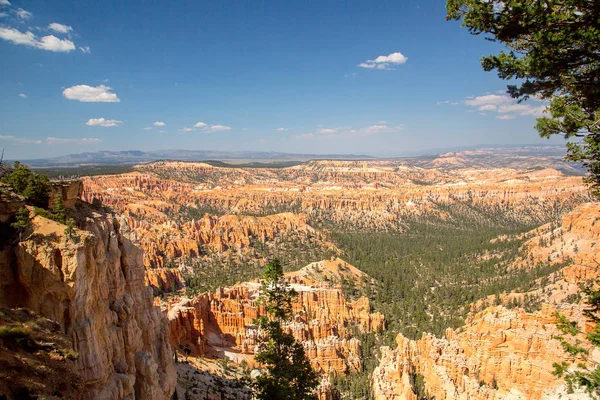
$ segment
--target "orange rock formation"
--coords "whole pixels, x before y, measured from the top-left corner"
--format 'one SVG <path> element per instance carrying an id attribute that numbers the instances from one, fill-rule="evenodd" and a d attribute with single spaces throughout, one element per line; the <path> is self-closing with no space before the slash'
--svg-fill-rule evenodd
<path id="1" fill-rule="evenodd" d="M 545 226 L 532 232 L 533 237 L 523 247 L 528 253 L 525 259 L 563 261 L 571 259 L 572 263 L 551 277 L 553 282 L 540 289 L 527 293 L 538 298 L 544 303 L 540 312 L 528 313 L 519 308 L 510 310 L 502 306 L 490 307 L 468 318 L 465 326 L 456 331 L 449 329 L 442 340 L 425 333 L 420 340 L 412 341 L 399 334 L 396 349 L 383 348 L 380 364 L 373 374 L 373 388 L 376 399 L 416 399 L 410 376 L 422 375 L 424 379 L 426 392 L 437 399 L 536 399 L 547 398 L 582 399 L 588 397 L 580 391 L 570 395 L 566 393 L 563 382 L 551 374 L 554 370 L 553 364 L 567 361 L 573 364 L 580 361 L 565 353 L 560 342 L 553 337 L 560 334 L 555 325 L 556 320 L 554 315 L 557 311 L 578 322 L 583 331 L 589 329 L 582 312 L 584 304 L 571 304 L 567 299 L 568 295 L 577 293 L 580 282 L 599 277 L 598 266 L 600 250 L 595 248 L 599 237 L 600 204 L 594 203 L 580 206 L 564 217 L 560 227 Z M 597 362 L 598 354 L 592 353 L 592 358 Z M 504 298 L 511 298 L 519 294 L 509 294 Z M 523 259 L 516 267 L 523 267 Z"/>
<path id="2" fill-rule="evenodd" d="M 373 332 L 384 329 L 384 319 L 380 313 L 371 313 L 368 300 L 364 297 L 354 301 L 346 301 L 339 288 L 327 287 L 315 287 L 293 282 L 292 287 L 299 293 L 293 304 L 294 319 L 287 327 L 294 335 L 296 339 L 303 342 L 308 356 L 316 370 L 324 373 L 358 371 L 362 366 L 360 341 L 351 337 L 351 326 L 357 326 L 362 332 Z M 252 322 L 259 316 L 265 314 L 265 310 L 256 304 L 260 284 L 254 282 L 247 282 L 228 288 L 221 288 L 214 293 L 203 294 L 193 299 L 184 299 L 167 307 L 170 324 L 170 340 L 174 347 L 187 346 L 193 353 L 226 356 L 235 360 L 245 359 L 244 354 L 252 354 L 256 345 L 256 328 Z M 303 270 L 313 268 L 318 263 L 323 270 L 337 268 L 337 264 L 345 264 L 342 260 L 334 259 L 312 264 Z M 297 278 L 297 272 L 289 276 L 292 282 Z"/>
<path id="3" fill-rule="evenodd" d="M 79 395 L 81 399 L 170 399 L 175 387 L 175 369 L 172 359 L 172 351 L 168 339 L 168 322 L 158 307 L 153 306 L 152 290 L 144 285 L 144 267 L 142 261 L 142 252 L 121 234 L 122 224 L 119 218 L 103 209 L 93 207 L 70 198 L 78 190 L 70 186 L 59 190 L 65 196 L 65 203 L 75 207 L 70 212 L 79 224 L 74 237 L 65 236 L 65 225 L 38 216 L 33 219 L 33 231 L 15 246 L 4 246 L 0 254 L 0 305 L 7 307 L 24 307 L 60 324 L 65 333 L 72 341 L 79 356 L 75 364 L 77 372 L 81 375 L 84 389 Z"/>

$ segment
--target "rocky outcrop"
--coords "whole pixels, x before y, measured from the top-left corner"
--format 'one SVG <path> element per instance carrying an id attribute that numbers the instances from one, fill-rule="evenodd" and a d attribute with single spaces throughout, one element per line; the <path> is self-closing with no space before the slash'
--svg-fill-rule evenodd
<path id="1" fill-rule="evenodd" d="M 11 191 L 9 187 L 0 183 L 0 223 L 4 224 L 9 222 L 10 218 L 21 208 L 25 205 L 25 199 L 21 196 L 17 195 Z"/>
<path id="2" fill-rule="evenodd" d="M 551 223 L 542 226 L 531 233 L 533 237 L 524 244 L 523 249 L 527 256 L 517 266 L 535 265 L 539 263 L 551 262 L 556 263 L 568 261 L 574 265 L 582 267 L 596 269 L 600 264 L 600 251 L 595 247 L 600 241 L 600 203 L 588 203 L 580 206 L 563 217 L 561 223 L 557 225 Z"/>
<path id="3" fill-rule="evenodd" d="M 116 215 L 78 201 L 69 212 L 80 228 L 71 235 L 65 234 L 65 225 L 37 216 L 32 220 L 33 232 L 13 247 L 5 247 L 1 258 L 8 265 L 2 265 L 3 285 L 0 300 L 4 306 L 26 308 L 58 323 L 73 343 L 75 350 L 79 356 L 74 364 L 82 379 L 83 388 L 78 399 L 169 399 L 175 388 L 175 369 L 172 358 L 167 320 L 158 308 L 153 306 L 152 289 L 144 285 L 144 269 L 141 250 L 126 239 L 122 232 L 128 229 Z M 67 205 L 75 191 L 69 186 L 62 189 Z"/>
<path id="4" fill-rule="evenodd" d="M 83 182 L 80 180 L 56 180 L 52 181 L 50 197 L 50 202 L 51 202 L 58 197 L 62 199 L 63 203 L 66 208 L 72 208 L 82 195 L 83 191 Z"/>
<path id="5" fill-rule="evenodd" d="M 286 326 L 298 341 L 303 342 L 308 357 L 316 370 L 325 373 L 335 372 L 342 373 L 361 370 L 362 364 L 362 351 L 360 341 L 352 336 L 353 327 L 363 332 L 375 332 L 384 330 L 384 318 L 380 313 L 371 313 L 368 300 L 363 297 L 355 301 L 347 301 L 338 288 L 321 286 L 315 287 L 292 282 L 292 286 L 298 293 L 298 297 L 294 300 L 293 307 L 294 320 Z M 247 282 L 228 288 L 221 288 L 214 293 L 207 293 L 192 299 L 185 299 L 173 304 L 169 305 L 170 339 L 174 347 L 188 347 L 194 354 L 224 356 L 238 361 L 253 353 L 256 345 L 256 327 L 252 324 L 256 318 L 266 314 L 264 308 L 256 303 L 260 285 L 255 282 Z M 346 264 L 343 260 L 337 259 L 321 263 Z M 294 276 L 288 278 L 293 282 Z"/>
<path id="6" fill-rule="evenodd" d="M 373 388 L 377 399 L 417 399 L 411 380 L 418 375 L 423 376 L 425 393 L 437 399 L 499 399 L 510 398 L 539 399 L 551 394 L 561 383 L 552 373 L 554 369 L 553 364 L 565 360 L 576 361 L 564 353 L 559 341 L 552 338 L 560 333 L 555 325 L 554 308 L 544 308 L 538 315 L 530 315 L 520 309 L 512 310 L 499 306 L 489 308 L 478 314 L 459 332 L 448 330 L 444 339 L 439 339 L 425 333 L 419 341 L 412 341 L 399 334 L 394 351 L 388 348 L 383 350 L 380 365 L 373 374 Z"/>
<path id="7" fill-rule="evenodd" d="M 412 341 L 399 334 L 395 349 L 383 348 L 379 367 L 374 371 L 372 383 L 376 399 L 417 399 L 416 392 L 420 390 L 437 399 L 543 399 L 547 398 L 584 399 L 588 397 L 580 390 L 568 395 L 563 381 L 552 374 L 555 364 L 565 361 L 573 367 L 582 360 L 566 354 L 556 336 L 562 334 L 556 327 L 556 311 L 577 322 L 582 331 L 588 331 L 592 328 L 583 315 L 584 303 L 572 300 L 579 290 L 579 283 L 600 277 L 597 261 L 600 256 L 600 250 L 595 248 L 599 236 L 600 204 L 592 203 L 580 206 L 564 217 L 560 226 L 546 225 L 528 234 L 533 237 L 523 245 L 524 256 L 516 262 L 514 268 L 521 268 L 540 261 L 559 263 L 569 261 L 568 265 L 548 278 L 543 287 L 530 292 L 506 294 L 496 299 L 505 304 L 522 299 L 526 295 L 542 303 L 541 311 L 527 313 L 521 308 L 509 309 L 502 305 L 491 306 L 469 316 L 465 326 L 455 331 L 449 329 L 443 339 L 425 333 L 420 340 Z M 600 354 L 596 350 L 590 354 L 591 363 L 600 361 Z M 418 388 L 414 385 L 418 376 L 424 384 Z M 583 346 L 592 347 L 582 335 Z M 489 304 L 495 299 L 491 298 L 482 302 Z M 483 309 L 479 305 L 472 309 Z"/>

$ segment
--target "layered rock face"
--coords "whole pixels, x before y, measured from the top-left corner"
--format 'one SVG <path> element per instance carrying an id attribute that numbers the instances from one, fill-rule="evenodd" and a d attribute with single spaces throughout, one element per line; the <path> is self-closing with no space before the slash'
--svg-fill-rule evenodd
<path id="1" fill-rule="evenodd" d="M 138 224 L 134 218 L 129 219 L 130 226 L 137 231 L 140 243 L 146 254 L 145 264 L 150 268 L 160 268 L 165 266 L 165 260 L 183 257 L 192 258 L 200 256 L 209 251 L 221 253 L 228 251 L 239 251 L 250 246 L 251 239 L 255 238 L 262 242 L 272 241 L 288 234 L 293 234 L 306 238 L 319 236 L 306 222 L 306 216 L 289 213 L 282 213 L 264 217 L 258 217 L 227 215 L 219 217 L 212 215 L 206 214 L 200 219 L 181 224 L 166 224 L 162 226 L 158 226 L 149 222 Z"/>
<path id="2" fill-rule="evenodd" d="M 78 399 L 169 399 L 174 391 L 176 378 L 167 320 L 158 307 L 154 307 L 152 289 L 144 285 L 144 268 L 141 251 L 122 235 L 127 226 L 114 215 L 101 208 L 94 208 L 87 204 L 73 201 L 71 214 L 77 221 L 79 227 L 73 235 L 65 235 L 65 225 L 37 216 L 32 221 L 33 231 L 14 247 L 4 247 L 0 260 L 2 305 L 9 307 L 25 307 L 60 324 L 79 355 L 74 365 L 82 379 L 83 389 Z M 70 194 L 77 192 L 68 188 L 60 190 L 68 201 Z"/>
<path id="3" fill-rule="evenodd" d="M 297 340 L 303 342 L 308 357 L 317 371 L 325 373 L 332 372 L 343 373 L 360 370 L 362 366 L 360 341 L 352 336 L 352 326 L 365 333 L 384 330 L 384 317 L 378 313 L 371 313 L 368 300 L 363 297 L 355 301 L 347 301 L 338 288 L 326 287 L 314 287 L 299 283 L 292 283 L 292 287 L 298 292 L 298 297 L 294 300 L 293 309 L 294 319 L 287 327 Z M 256 304 L 260 285 L 256 282 L 247 282 L 228 288 L 221 288 L 214 293 L 203 294 L 193 299 L 185 299 L 173 304 L 169 305 L 170 337 L 174 347 L 184 346 L 190 348 L 194 354 L 226 356 L 238 362 L 253 354 L 256 344 L 256 328 L 253 324 L 254 319 L 266 313 L 263 307 Z M 314 264 L 346 264 L 341 260 L 335 259 Z M 294 281 L 296 273 L 289 276 L 290 281 Z"/>
<path id="4" fill-rule="evenodd" d="M 547 225 L 531 233 L 534 237 L 524 244 L 525 258 L 516 263 L 515 268 L 521 268 L 528 262 L 542 260 L 561 262 L 571 259 L 569 265 L 552 275 L 544 287 L 525 294 L 541 301 L 542 309 L 531 314 L 520 308 L 509 309 L 501 305 L 488 307 L 468 318 L 464 327 L 456 331 L 448 329 L 444 339 L 427 334 L 415 342 L 398 335 L 395 349 L 383 348 L 381 361 L 373 376 L 373 389 L 377 399 L 416 399 L 415 377 L 422 376 L 424 383 L 422 390 L 436 399 L 542 399 L 546 398 L 583 399 L 588 397 L 580 391 L 573 394 L 566 393 L 564 382 L 553 375 L 553 364 L 566 361 L 573 366 L 582 361 L 565 353 L 559 341 L 553 338 L 561 333 L 556 327 L 555 311 L 578 323 L 582 330 L 587 331 L 592 328 L 583 315 L 584 304 L 569 300 L 569 296 L 579 292 L 578 283 L 600 277 L 597 267 L 600 251 L 595 248 L 600 232 L 600 203 L 581 205 L 563 218 L 561 227 Z M 524 294 L 510 293 L 499 299 L 503 303 L 523 298 Z M 590 356 L 592 362 L 599 362 L 600 355 L 593 352 Z M 584 338 L 580 337 L 584 346 L 591 346 Z"/>
<path id="5" fill-rule="evenodd" d="M 588 197 L 580 176 L 564 176 L 560 171 L 553 169 L 530 171 L 507 168 L 470 168 L 442 169 L 407 166 L 399 162 L 371 161 L 313 161 L 295 167 L 276 169 L 251 169 L 219 168 L 199 163 L 159 162 L 137 167 L 140 172 L 113 176 L 86 178 L 83 196 L 87 201 L 97 198 L 123 212 L 148 219 L 176 213 L 185 207 L 231 214 L 273 214 L 283 211 L 307 214 L 312 220 L 348 226 L 387 229 L 398 229 L 407 217 L 431 214 L 445 218 L 447 213 L 439 206 L 446 204 L 468 205 L 472 212 L 497 213 L 505 218 L 534 223 L 547 219 Z"/>
<path id="6" fill-rule="evenodd" d="M 396 161 L 313 161 L 290 168 L 264 169 L 218 168 L 205 163 L 159 162 L 137 166 L 137 172 L 111 176 L 85 177 L 82 198 L 89 203 L 98 200 L 130 218 L 127 223 L 134 233 L 130 239 L 144 249 L 144 263 L 148 270 L 147 281 L 158 293 L 171 291 L 182 287 L 182 274 L 176 267 L 190 259 L 238 258 L 259 259 L 264 256 L 251 252 L 264 244 L 285 252 L 300 251 L 306 253 L 306 248 L 317 249 L 322 253 L 336 250 L 319 231 L 315 231 L 311 225 L 334 225 L 344 229 L 387 230 L 400 231 L 422 217 L 445 220 L 465 219 L 520 224 L 545 222 L 569 210 L 587 198 L 586 189 L 580 177 L 563 175 L 560 171 L 549 168 L 533 171 L 505 168 L 473 168 L 462 166 L 442 170 L 433 165 L 415 166 Z"/>
<path id="7" fill-rule="evenodd" d="M 127 174 L 116 177 L 108 177 L 104 180 L 92 177 L 85 180 L 85 189 L 82 198 L 90 202 L 98 200 L 114 208 L 127 217 L 126 222 L 132 233 L 129 238 L 144 250 L 144 263 L 147 268 L 147 283 L 156 289 L 156 293 L 172 291 L 183 287 L 183 279 L 180 267 L 190 260 L 211 260 L 243 257 L 254 250 L 259 242 L 283 250 L 289 247 L 309 247 L 319 249 L 327 249 L 335 247 L 323 239 L 323 235 L 308 225 L 306 215 L 287 212 L 264 216 L 217 215 L 200 213 L 194 204 L 188 204 L 184 197 L 187 191 L 194 190 L 192 186 L 168 180 L 163 180 L 138 174 Z M 261 256 L 251 255 L 252 259 Z M 115 191 L 110 185 L 116 185 Z"/>

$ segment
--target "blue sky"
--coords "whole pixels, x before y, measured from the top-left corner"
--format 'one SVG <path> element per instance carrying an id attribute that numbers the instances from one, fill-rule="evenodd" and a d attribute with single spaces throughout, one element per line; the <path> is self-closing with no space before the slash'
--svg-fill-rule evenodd
<path id="1" fill-rule="evenodd" d="M 446 22 L 444 1 L 250 1 L 220 2 L 180 1 L 34 1 L 0 0 L 0 143 L 9 159 L 47 157 L 86 151 L 182 149 L 255 150 L 320 153 L 354 153 L 391 156 L 424 149 L 485 144 L 558 144 L 562 139 L 540 139 L 533 127 L 544 106 L 534 101 L 518 105 L 503 93 L 506 83 L 480 68 L 479 57 L 499 50 L 496 44 L 472 36 L 456 22 Z"/>

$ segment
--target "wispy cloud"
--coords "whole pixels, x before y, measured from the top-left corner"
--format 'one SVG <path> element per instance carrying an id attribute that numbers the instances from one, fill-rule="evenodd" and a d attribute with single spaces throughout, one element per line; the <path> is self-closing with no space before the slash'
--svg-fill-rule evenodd
<path id="1" fill-rule="evenodd" d="M 151 130 L 154 128 L 150 127 L 145 127 L 142 129 L 147 130 Z"/>
<path id="2" fill-rule="evenodd" d="M 86 54 L 92 53 L 91 52 L 91 48 L 88 46 L 80 46 L 79 49 L 81 51 Z"/>
<path id="3" fill-rule="evenodd" d="M 370 60 L 358 64 L 358 67 L 370 69 L 392 70 L 391 65 L 399 65 L 403 64 L 407 62 L 408 58 L 399 52 L 395 52 L 390 54 L 386 56 L 382 55 Z"/>
<path id="4" fill-rule="evenodd" d="M 86 123 L 86 125 L 91 126 L 109 127 L 113 127 L 117 126 L 122 123 L 122 121 L 110 119 L 100 118 L 90 118 Z"/>
<path id="5" fill-rule="evenodd" d="M 67 34 L 73 31 L 73 27 L 65 25 L 58 23 L 52 23 L 48 25 L 48 29 L 52 30 L 58 33 Z"/>
<path id="6" fill-rule="evenodd" d="M 22 98 L 27 98 L 28 96 L 26 94 L 20 93 L 18 96 Z"/>
<path id="7" fill-rule="evenodd" d="M 284 132 L 288 131 L 288 129 L 283 127 L 279 127 L 281 128 L 278 128 L 274 131 L 279 132 Z"/>
<path id="8" fill-rule="evenodd" d="M 14 143 L 23 144 L 33 144 L 37 145 L 44 144 L 50 145 L 59 144 L 96 144 L 102 141 L 101 139 L 97 138 L 66 138 L 48 137 L 44 140 L 36 140 L 24 138 L 17 137 L 10 135 L 0 135 L 0 141 L 9 141 Z"/>
<path id="9" fill-rule="evenodd" d="M 42 140 L 34 140 L 23 138 L 16 137 L 11 135 L 0 135 L 0 140 L 9 141 L 16 143 L 23 144 L 42 144 Z"/>
<path id="10" fill-rule="evenodd" d="M 64 97 L 71 100 L 77 100 L 81 102 L 120 102 L 120 100 L 115 93 L 111 92 L 112 88 L 104 85 L 101 85 L 94 87 L 86 85 L 77 85 L 66 89 L 62 92 Z"/>
<path id="11" fill-rule="evenodd" d="M 162 127 L 166 126 L 166 123 L 165 123 L 161 121 L 157 121 L 152 124 L 156 127 Z"/>
<path id="12" fill-rule="evenodd" d="M 222 125 L 211 125 L 208 129 L 212 132 L 223 131 L 227 131 L 232 129 L 231 127 Z"/>
<path id="13" fill-rule="evenodd" d="M 25 20 L 31 19 L 33 15 L 32 13 L 21 8 L 18 8 L 16 11 L 17 16 L 22 19 Z"/>
<path id="14" fill-rule="evenodd" d="M 488 94 L 480 96 L 470 97 L 462 102 L 473 110 L 485 113 L 488 112 L 497 113 L 496 118 L 503 120 L 513 119 L 518 116 L 531 116 L 540 117 L 545 115 L 545 105 L 539 101 L 533 99 L 531 104 L 518 103 L 516 100 L 505 94 Z"/>
<path id="15" fill-rule="evenodd" d="M 96 144 L 102 141 L 101 139 L 97 138 L 66 138 L 46 137 L 46 143 L 50 145 L 57 144 Z"/>
<path id="16" fill-rule="evenodd" d="M 334 134 L 340 129 L 338 128 L 320 128 L 315 131 L 316 134 Z"/>
<path id="17" fill-rule="evenodd" d="M 443 101 L 439 101 L 435 104 L 440 105 L 448 105 L 455 106 L 459 104 L 459 102 L 458 101 L 454 101 L 447 100 Z"/>
<path id="18" fill-rule="evenodd" d="M 336 138 L 369 136 L 384 133 L 392 133 L 401 131 L 404 127 L 401 125 L 395 126 L 391 126 L 380 124 L 357 128 L 320 128 L 311 133 L 307 133 L 295 136 L 296 138 L 305 139 L 310 139 L 312 138 L 317 139 Z"/>
<path id="19" fill-rule="evenodd" d="M 194 127 L 185 127 L 179 130 L 185 132 L 197 131 L 207 133 L 232 130 L 232 128 L 228 126 L 218 124 L 214 125 L 211 125 L 204 122 L 198 122 L 192 126 Z"/>
<path id="20" fill-rule="evenodd" d="M 22 31 L 13 26 L 7 26 L 5 25 L 0 27 L 0 39 L 10 42 L 16 45 L 23 45 L 38 49 L 56 52 L 71 52 L 77 48 L 70 35 L 75 31 L 69 25 L 53 22 L 44 28 L 37 26 L 29 26 L 26 31 Z M 21 25 L 25 22 L 33 18 L 33 14 L 30 12 L 21 8 L 16 8 L 11 6 L 11 2 L 7 0 L 0 0 L 0 7 L 2 7 L 2 12 L 0 12 L 0 17 L 13 17 L 7 19 L 7 22 L 13 22 L 13 24 Z M 35 31 L 51 32 L 59 35 L 68 35 L 63 39 L 59 38 L 51 34 L 39 37 L 32 32 Z M 90 52 L 89 46 L 78 47 L 84 52 Z"/>
<path id="21" fill-rule="evenodd" d="M 13 28 L 8 28 L 0 27 L 0 39 L 5 40 L 17 45 L 24 45 L 44 50 L 56 52 L 69 52 L 75 49 L 75 45 L 71 40 L 65 39 L 60 39 L 55 36 L 50 35 L 39 38 L 36 37 L 36 35 L 29 31 L 23 32 Z"/>

